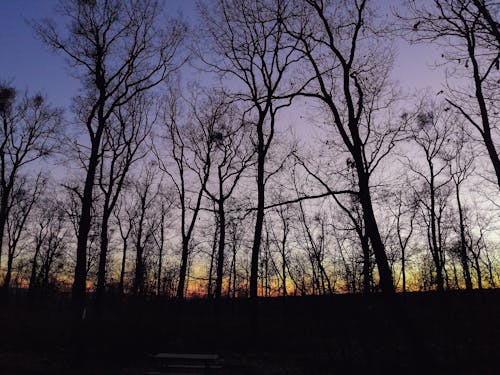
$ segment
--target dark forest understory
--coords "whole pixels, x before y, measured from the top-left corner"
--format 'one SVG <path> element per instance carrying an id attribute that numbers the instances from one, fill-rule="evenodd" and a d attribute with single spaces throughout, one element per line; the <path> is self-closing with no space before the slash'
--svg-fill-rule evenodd
<path id="1" fill-rule="evenodd" d="M 351 373 L 450 374 L 499 374 L 498 345 L 500 334 L 500 289 L 471 292 L 417 293 L 387 297 L 380 295 L 340 295 L 320 297 L 297 297 L 260 299 L 255 303 L 248 299 L 213 301 L 204 300 L 174 301 L 129 301 L 108 303 L 99 316 L 90 303 L 83 323 L 80 346 L 75 338 L 68 301 L 63 297 L 44 298 L 42 303 L 27 301 L 24 296 L 11 296 L 0 310 L 2 337 L 0 345 L 0 374 L 143 374 L 153 365 L 149 355 L 160 352 L 185 353 L 218 353 L 224 362 L 221 374 L 345 374 Z"/>

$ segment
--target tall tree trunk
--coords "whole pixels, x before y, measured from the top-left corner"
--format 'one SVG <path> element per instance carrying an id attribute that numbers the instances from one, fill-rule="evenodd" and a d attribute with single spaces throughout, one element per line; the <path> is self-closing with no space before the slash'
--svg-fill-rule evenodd
<path id="1" fill-rule="evenodd" d="M 144 284 L 144 277 L 143 254 L 143 248 L 139 241 L 136 244 L 136 265 L 134 281 L 134 295 L 138 296 L 143 294 Z"/>
<path id="2" fill-rule="evenodd" d="M 225 247 L 226 223 L 224 205 L 224 201 L 223 197 L 220 197 L 218 203 L 219 229 L 219 242 L 218 246 L 217 269 L 215 295 L 215 299 L 220 299 L 222 293 L 224 257 Z"/>
<path id="3" fill-rule="evenodd" d="M 494 278 L 493 267 L 493 263 L 491 260 L 491 259 L 487 253 L 486 254 L 486 260 L 487 260 L 486 264 L 488 272 L 490 288 L 496 288 L 495 277 Z"/>
<path id="4" fill-rule="evenodd" d="M 402 289 L 403 293 L 406 293 L 406 267 L 405 248 L 402 248 L 401 251 L 402 272 Z"/>
<path id="5" fill-rule="evenodd" d="M 371 258 L 369 244 L 369 240 L 367 235 L 361 233 L 360 236 L 363 254 L 363 293 L 368 294 L 371 292 L 372 277 L 371 270 Z"/>
<path id="6" fill-rule="evenodd" d="M 12 274 L 13 258 L 14 260 L 13 254 L 8 254 L 7 265 L 6 273 L 4 279 L 3 287 L 6 291 L 7 290 L 10 288 L 10 285 Z"/>
<path id="7" fill-rule="evenodd" d="M 286 253 L 286 238 L 287 240 L 286 229 L 284 225 L 284 232 L 282 240 L 281 247 L 282 265 L 281 263 L 282 268 L 281 273 L 282 271 L 282 276 L 283 288 L 282 286 L 283 297 L 286 297 L 288 293 L 287 292 L 287 287 L 286 285 L 287 281 L 286 272 L 287 268 Z"/>
<path id="8" fill-rule="evenodd" d="M 488 129 L 487 131 L 483 132 L 483 137 L 488 153 L 488 154 L 493 165 L 497 180 L 498 187 L 500 188 L 500 160 L 497 153 L 494 143 L 492 139 L 490 130 Z"/>
<path id="9" fill-rule="evenodd" d="M 236 263 L 236 236 L 233 228 L 233 234 L 232 255 L 232 266 L 231 270 L 232 274 L 232 297 L 235 298 L 236 296 L 236 284 L 237 280 Z M 229 293 L 228 291 L 228 295 L 229 297 Z"/>
<path id="10" fill-rule="evenodd" d="M 394 293 L 395 291 L 391 269 L 390 269 L 385 249 L 378 227 L 373 210 L 369 188 L 368 177 L 362 167 L 358 168 L 359 190 L 359 197 L 363 212 L 363 218 L 365 225 L 366 234 L 370 240 L 375 257 L 380 279 L 380 287 L 383 293 Z"/>
<path id="11" fill-rule="evenodd" d="M 144 248 L 142 242 L 143 229 L 145 213 L 147 191 L 144 196 L 141 197 L 141 214 L 140 219 L 138 224 L 138 228 L 136 242 L 136 264 L 134 282 L 134 295 L 142 295 L 144 290 L 144 271 L 143 252 Z"/>
<path id="12" fill-rule="evenodd" d="M 120 272 L 119 285 L 119 293 L 123 295 L 124 289 L 124 282 L 125 272 L 126 258 L 127 254 L 128 240 L 124 240 L 123 243 L 122 257 L 121 264 Z"/>
<path id="13" fill-rule="evenodd" d="M 466 290 L 471 291 L 473 288 L 472 283 L 468 261 L 466 241 L 465 234 L 465 228 L 463 210 L 460 197 L 459 184 L 455 184 L 456 190 L 456 195 L 457 203 L 459 214 L 460 236 L 460 256 L 462 268 L 463 273 L 466 286 Z"/>
<path id="14" fill-rule="evenodd" d="M 481 134 L 496 175 L 498 187 L 500 188 L 500 160 L 492 138 L 490 120 L 487 106 L 482 87 L 483 81 L 480 70 L 479 65 L 475 56 L 475 46 L 469 40 L 468 50 L 473 69 L 473 74 L 475 85 L 475 95 L 479 107 L 482 125 L 482 129 Z"/>
<path id="15" fill-rule="evenodd" d="M 475 256 L 474 258 L 476 266 L 477 280 L 478 289 L 481 290 L 483 289 L 482 280 L 482 274 L 480 266 L 479 257 L 480 256 Z"/>
<path id="16" fill-rule="evenodd" d="M 88 237 L 91 227 L 91 212 L 93 201 L 93 192 L 94 182 L 98 160 L 98 155 L 100 140 L 100 133 L 98 133 L 92 144 L 91 151 L 83 193 L 81 201 L 81 213 L 78 228 L 75 272 L 72 290 L 72 298 L 76 314 L 81 317 L 84 309 L 86 293 L 87 267 L 87 243 Z"/>
<path id="17" fill-rule="evenodd" d="M 3 244 L 3 240 L 5 232 L 5 228 L 8 214 L 9 214 L 8 203 L 9 193 L 5 191 L 7 189 L 3 189 L 2 193 L 3 193 L 0 198 L 0 269 L 1 267 L 2 262 Z"/>
<path id="18" fill-rule="evenodd" d="M 430 169 L 430 199 L 431 203 L 430 212 L 431 247 L 432 256 L 436 270 L 436 282 L 437 290 L 440 292 L 444 291 L 444 286 L 443 269 L 441 261 L 441 250 L 440 243 L 437 238 L 438 236 L 436 225 L 437 218 L 436 217 L 436 201 L 435 195 L 436 193 L 434 183 L 434 171 L 433 166 L 431 161 L 428 161 Z"/>
<path id="19" fill-rule="evenodd" d="M 218 219 L 216 219 L 216 229 L 214 232 L 214 234 L 212 242 L 212 247 L 210 257 L 210 262 L 209 275 L 207 290 L 207 296 L 210 300 L 213 296 L 213 272 L 214 264 L 216 256 L 217 245 L 219 226 Z"/>
<path id="20" fill-rule="evenodd" d="M 182 299 L 184 298 L 185 290 L 185 285 L 187 270 L 189 250 L 188 243 L 187 239 L 183 236 L 182 246 L 181 263 L 179 275 L 179 281 L 177 289 L 177 298 Z"/>
<path id="21" fill-rule="evenodd" d="M 452 262 L 453 274 L 454 282 L 454 286 L 456 290 L 460 289 L 460 287 L 458 279 L 458 275 L 457 268 L 455 262 Z"/>
<path id="22" fill-rule="evenodd" d="M 255 299 L 258 295 L 258 279 L 259 257 L 264 219 L 265 191 L 264 170 L 265 158 L 264 149 L 263 130 L 261 125 L 258 129 L 258 151 L 257 174 L 257 209 L 253 243 L 252 248 L 250 283 L 250 298 Z"/>
<path id="23" fill-rule="evenodd" d="M 165 230 L 164 226 L 165 222 L 165 213 L 163 209 L 162 210 L 161 219 L 160 236 L 159 253 L 159 257 L 157 273 L 157 295 L 158 297 L 161 293 L 161 281 L 163 262 L 163 255 L 165 236 Z"/>
<path id="24" fill-rule="evenodd" d="M 33 257 L 33 261 L 31 269 L 30 279 L 29 286 L 28 290 L 30 294 L 34 292 L 37 282 L 37 277 L 36 277 L 38 266 L 38 256 L 40 252 L 41 246 L 42 245 L 41 241 L 37 241 L 35 248 L 35 252 Z"/>
<path id="25" fill-rule="evenodd" d="M 102 299 L 105 291 L 107 259 L 108 247 L 109 240 L 108 239 L 108 227 L 109 211 L 104 211 L 101 224 L 100 243 L 100 250 L 99 259 L 97 280 L 96 291 L 96 301 L 98 305 L 102 302 Z M 109 203 L 105 202 L 105 207 L 107 207 Z"/>

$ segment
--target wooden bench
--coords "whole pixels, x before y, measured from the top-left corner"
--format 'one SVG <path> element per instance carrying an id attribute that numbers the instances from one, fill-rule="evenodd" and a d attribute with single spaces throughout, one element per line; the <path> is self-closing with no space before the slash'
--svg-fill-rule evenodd
<path id="1" fill-rule="evenodd" d="M 220 364 L 219 356 L 216 354 L 192 354 L 170 353 L 160 353 L 152 356 L 152 358 L 156 360 L 157 370 L 153 372 L 148 372 L 149 375 L 158 374 L 184 375 L 191 374 L 217 374 L 218 370 L 222 368 Z"/>

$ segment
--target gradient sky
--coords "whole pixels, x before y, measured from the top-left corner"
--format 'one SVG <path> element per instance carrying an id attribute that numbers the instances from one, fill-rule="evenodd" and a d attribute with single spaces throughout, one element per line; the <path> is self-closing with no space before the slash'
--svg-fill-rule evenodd
<path id="1" fill-rule="evenodd" d="M 0 81 L 7 82 L 21 90 L 27 89 L 31 92 L 40 92 L 47 95 L 49 99 L 54 105 L 67 108 L 71 102 L 71 98 L 78 91 L 79 82 L 72 78 L 63 57 L 52 52 L 37 39 L 28 21 L 54 17 L 53 7 L 57 4 L 57 0 L 0 0 L 0 24 L 2 28 L 0 35 Z M 166 4 L 169 12 L 180 13 L 188 20 L 195 17 L 195 1 L 167 0 Z"/>
<path id="2" fill-rule="evenodd" d="M 21 90 L 27 89 L 31 92 L 40 92 L 47 95 L 50 102 L 57 106 L 68 108 L 72 98 L 77 92 L 80 84 L 70 76 L 69 71 L 62 57 L 49 51 L 36 37 L 28 21 L 48 17 L 53 17 L 53 10 L 56 0 L 0 0 L 0 24 L 2 28 L 0 35 L 0 81 L 8 82 Z M 403 41 L 398 44 L 398 57 L 394 69 L 394 76 L 401 84 L 405 90 L 422 89 L 430 87 L 432 91 L 438 91 L 444 77 L 443 72 L 434 70 L 430 66 L 441 53 L 428 46 L 410 46 Z M 171 13 L 180 12 L 186 19 L 191 20 L 196 19 L 195 0 L 166 0 L 167 10 Z M 393 5 L 399 0 L 386 0 L 385 5 Z"/>

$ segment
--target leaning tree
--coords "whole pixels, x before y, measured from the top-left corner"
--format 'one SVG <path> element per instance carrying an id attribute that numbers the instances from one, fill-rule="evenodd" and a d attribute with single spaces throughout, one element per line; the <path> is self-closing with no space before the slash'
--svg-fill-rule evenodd
<path id="1" fill-rule="evenodd" d="M 355 195 L 362 209 L 362 217 L 366 234 L 370 241 L 378 269 L 381 291 L 388 293 L 394 293 L 393 280 L 384 245 L 375 213 L 372 182 L 374 173 L 394 147 L 401 133 L 404 123 L 391 123 L 396 96 L 389 78 L 394 54 L 384 36 L 384 26 L 366 0 L 345 1 L 308 0 L 304 2 L 296 1 L 296 11 L 287 24 L 287 32 L 298 41 L 297 49 L 304 57 L 308 64 L 303 70 L 300 95 L 320 102 L 326 110 L 325 122 L 332 137 L 328 137 L 346 157 L 348 168 L 355 176 Z M 313 176 L 325 189 L 333 194 L 334 190 L 321 173 Z"/>

